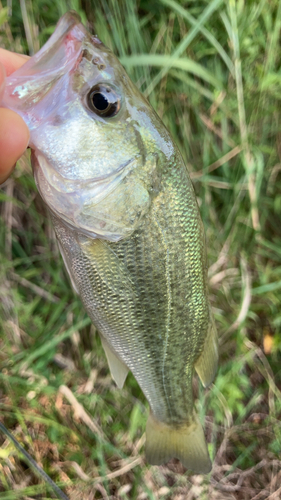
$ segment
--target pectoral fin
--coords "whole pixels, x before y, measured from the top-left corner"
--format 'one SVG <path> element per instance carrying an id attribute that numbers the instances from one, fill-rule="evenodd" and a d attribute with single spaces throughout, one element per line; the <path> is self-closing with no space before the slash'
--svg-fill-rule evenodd
<path id="1" fill-rule="evenodd" d="M 204 387 L 208 387 L 214 379 L 217 370 L 218 360 L 218 341 L 217 332 L 213 317 L 212 312 L 210 312 L 210 322 L 207 336 L 205 342 L 204 348 L 202 353 L 198 359 L 195 364 L 195 369 Z"/>
<path id="2" fill-rule="evenodd" d="M 122 389 L 126 378 L 129 371 L 126 365 L 122 362 L 109 345 L 105 338 L 101 335 L 101 340 L 106 356 L 112 377 L 119 389 Z"/>
<path id="3" fill-rule="evenodd" d="M 147 423 L 146 430 L 146 457 L 148 462 L 153 465 L 159 465 L 166 462 L 170 459 L 175 457 L 179 459 L 185 467 L 192 470 L 196 473 L 208 473 L 211 469 L 211 464 L 202 427 L 195 413 L 191 422 L 185 425 L 178 427 L 173 427 L 159 421 L 150 413 Z"/>
<path id="4" fill-rule="evenodd" d="M 69 276 L 70 281 L 73 289 L 78 295 L 79 293 L 72 277 L 68 263 L 67 259 L 62 246 L 59 240 L 58 239 L 58 243 L 61 255 L 63 259 L 65 267 Z"/>

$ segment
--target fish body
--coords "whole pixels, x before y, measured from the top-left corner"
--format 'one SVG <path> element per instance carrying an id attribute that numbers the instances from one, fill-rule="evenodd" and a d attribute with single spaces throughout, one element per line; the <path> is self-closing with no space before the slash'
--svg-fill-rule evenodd
<path id="1" fill-rule="evenodd" d="M 150 463 L 159 464 L 177 456 L 186 467 L 198 472 L 209 472 L 211 465 L 202 428 L 194 410 L 192 390 L 192 380 L 195 368 L 204 386 L 210 385 L 215 374 L 218 355 L 216 330 L 210 308 L 207 289 L 207 269 L 204 231 L 193 188 L 181 156 L 162 122 L 128 77 L 116 57 L 99 40 L 88 33 L 76 13 L 70 12 L 61 19 L 55 32 L 45 46 L 22 67 L 8 78 L 3 104 L 19 113 L 29 126 L 34 175 L 40 194 L 50 210 L 61 252 L 74 288 L 80 296 L 89 315 L 99 331 L 113 377 L 120 388 L 131 369 L 151 407 L 147 425 L 146 455 Z"/>

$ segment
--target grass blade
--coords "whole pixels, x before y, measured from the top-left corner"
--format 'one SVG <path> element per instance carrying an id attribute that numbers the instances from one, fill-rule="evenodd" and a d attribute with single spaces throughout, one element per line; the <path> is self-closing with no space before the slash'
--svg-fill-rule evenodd
<path id="1" fill-rule="evenodd" d="M 126 67 L 137 66 L 151 66 L 162 67 L 164 72 L 168 67 L 168 69 L 175 68 L 183 70 L 196 76 L 204 80 L 208 83 L 214 86 L 216 89 L 221 90 L 222 86 L 221 82 L 216 78 L 207 70 L 202 66 L 194 61 L 188 58 L 177 58 L 165 55 L 151 54 L 138 54 L 131 56 L 127 56 L 120 58 L 121 63 Z"/>
<path id="2" fill-rule="evenodd" d="M 197 23 L 184 38 L 179 44 L 177 48 L 174 52 L 170 57 L 170 61 L 169 65 L 164 68 L 158 73 L 144 92 L 144 96 L 148 96 L 159 82 L 167 73 L 172 66 L 173 60 L 181 56 L 193 40 L 200 30 L 200 29 L 206 22 L 213 13 L 217 10 L 219 6 L 222 2 L 222 0 L 212 0 L 203 12 L 197 21 Z"/>
<path id="3" fill-rule="evenodd" d="M 225 63 L 228 69 L 233 76 L 234 74 L 234 66 L 232 61 L 222 46 L 211 32 L 202 25 L 200 25 L 199 30 L 216 50 L 217 52 Z M 188 10 L 183 8 L 183 7 L 173 0 L 160 0 L 163 4 L 168 6 L 189 22 L 192 26 L 197 27 L 198 22 L 188 11 Z"/>

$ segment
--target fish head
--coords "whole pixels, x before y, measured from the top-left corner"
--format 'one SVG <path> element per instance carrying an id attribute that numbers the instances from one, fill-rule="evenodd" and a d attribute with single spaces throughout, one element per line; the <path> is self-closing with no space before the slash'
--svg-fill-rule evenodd
<path id="1" fill-rule="evenodd" d="M 40 51 L 7 79 L 3 105 L 19 113 L 30 129 L 30 144 L 35 178 L 39 191 L 53 213 L 77 229 L 93 237 L 103 237 L 116 241 L 134 231 L 143 215 L 148 209 L 151 197 L 149 176 L 155 177 L 156 165 L 162 157 L 169 160 L 173 154 L 174 148 L 171 138 L 159 118 L 133 83 L 116 57 L 97 37 L 90 34 L 83 25 L 78 15 L 71 11 L 61 18 L 54 33 Z"/>

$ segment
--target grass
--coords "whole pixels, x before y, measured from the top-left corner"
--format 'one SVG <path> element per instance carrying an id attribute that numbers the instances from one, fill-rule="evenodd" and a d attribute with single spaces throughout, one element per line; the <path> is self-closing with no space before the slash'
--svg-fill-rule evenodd
<path id="1" fill-rule="evenodd" d="M 50 220 L 35 187 L 27 154 L 20 160 L 12 177 L 0 191 L 1 212 L 0 239 L 1 262 L 0 271 L 0 403 L 1 419 L 27 451 L 64 490 L 71 500 L 80 499 L 186 500 L 201 499 L 273 500 L 281 497 L 281 425 L 281 370 L 281 224 L 281 125 L 280 121 L 281 79 L 279 40 L 281 21 L 281 8 L 279 0 L 224 0 L 177 2 L 173 0 L 140 1 L 89 0 L 4 2 L 0 6 L 0 46 L 25 53 L 36 51 L 47 40 L 60 16 L 71 7 L 78 10 L 83 19 L 120 58 L 130 75 L 160 115 L 180 148 L 193 180 L 207 234 L 209 260 L 210 294 L 220 337 L 220 368 L 214 384 L 207 391 L 194 382 L 198 409 L 205 425 L 211 455 L 214 463 L 212 472 L 206 477 L 191 475 L 175 460 L 162 467 L 149 467 L 144 460 L 144 438 L 147 404 L 134 378 L 130 375 L 123 390 L 119 391 L 111 380 L 97 333 L 85 314 L 79 300 L 72 292 L 59 253 Z M 1 435 L 0 462 L 0 499 L 32 498 L 53 498 L 47 486 L 30 470 L 12 444 Z"/>

